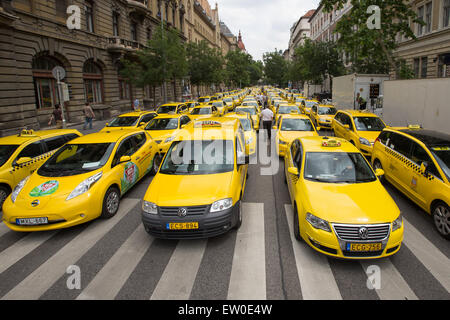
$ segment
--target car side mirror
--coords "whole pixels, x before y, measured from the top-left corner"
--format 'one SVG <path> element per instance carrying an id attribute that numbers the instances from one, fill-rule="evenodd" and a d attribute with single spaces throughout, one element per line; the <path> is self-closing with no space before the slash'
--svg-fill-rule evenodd
<path id="1" fill-rule="evenodd" d="M 109 125 L 109 123 L 106 123 L 105 126 L 108 127 Z"/>
<path id="2" fill-rule="evenodd" d="M 376 169 L 375 171 L 375 175 L 378 177 L 380 177 L 384 176 L 385 173 L 383 169 Z"/>
<path id="3" fill-rule="evenodd" d="M 277 130 L 277 126 L 275 125 L 276 126 L 272 126 L 272 129 Z"/>
<path id="4" fill-rule="evenodd" d="M 343 125 L 344 127 L 345 128 L 348 130 L 350 129 L 350 125 L 346 124 Z"/>
<path id="5" fill-rule="evenodd" d="M 428 172 L 428 166 L 429 166 L 428 162 L 424 161 L 425 162 L 422 162 L 420 167 L 420 171 L 422 175 L 427 176 Z"/>
<path id="6" fill-rule="evenodd" d="M 131 157 L 129 156 L 122 156 L 119 161 L 119 163 L 124 163 L 129 162 L 131 161 Z"/>
<path id="7" fill-rule="evenodd" d="M 288 169 L 288 173 L 292 174 L 293 175 L 298 176 L 299 174 L 298 168 L 294 167 L 289 167 Z"/>
<path id="8" fill-rule="evenodd" d="M 26 163 L 32 161 L 32 158 L 28 157 L 23 157 L 19 158 L 16 162 L 16 165 L 21 165 Z"/>
<path id="9" fill-rule="evenodd" d="M 147 123 L 143 122 L 139 125 L 139 128 L 145 128 L 145 127 Z"/>

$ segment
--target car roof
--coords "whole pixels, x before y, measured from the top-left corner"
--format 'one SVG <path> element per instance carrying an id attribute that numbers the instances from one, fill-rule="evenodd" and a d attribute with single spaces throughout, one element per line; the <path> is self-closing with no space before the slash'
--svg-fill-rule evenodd
<path id="1" fill-rule="evenodd" d="M 176 118 L 180 118 L 182 116 L 188 116 L 184 114 L 172 114 L 168 113 L 170 114 L 161 114 L 151 120 L 156 119 L 161 119 Z"/>
<path id="2" fill-rule="evenodd" d="M 303 137 L 299 139 L 302 143 L 303 149 L 306 152 L 350 152 L 355 153 L 353 152 L 361 153 L 353 144 L 342 138 L 332 137 L 314 136 L 316 137 Z M 338 147 L 326 147 L 321 144 L 329 141 L 335 141 L 340 142 L 341 145 Z"/>
<path id="3" fill-rule="evenodd" d="M 242 112 L 241 114 L 241 112 L 237 113 L 238 112 L 231 112 L 233 113 L 228 113 L 223 116 L 225 117 L 236 118 L 240 118 L 249 119 L 250 115 L 247 113 Z"/>
<path id="4" fill-rule="evenodd" d="M 233 131 L 232 139 L 234 139 L 234 132 L 241 127 L 240 120 L 236 118 L 230 117 L 211 117 L 199 120 L 194 120 L 185 126 L 177 136 L 177 141 L 186 140 L 206 139 L 209 140 L 222 140 L 230 138 L 230 130 Z M 201 135 L 197 134 L 199 129 L 201 129 Z"/>
<path id="5" fill-rule="evenodd" d="M 365 116 L 368 117 L 379 117 L 376 114 L 368 112 L 357 110 L 353 110 L 350 109 L 346 110 L 338 110 L 338 111 L 347 113 L 353 117 Z"/>
<path id="6" fill-rule="evenodd" d="M 288 118 L 289 119 L 306 119 L 310 120 L 310 119 L 307 115 L 301 114 L 284 114 L 280 115 L 282 119 Z"/>
<path id="7" fill-rule="evenodd" d="M 147 114 L 152 114 L 150 113 L 156 114 L 156 112 L 154 111 L 132 111 L 134 112 L 130 112 L 119 115 L 118 117 L 124 117 L 135 116 L 139 116 Z"/>
<path id="8" fill-rule="evenodd" d="M 29 134 L 27 134 L 23 131 L 19 134 L 2 137 L 0 139 L 0 144 L 4 145 L 9 144 L 16 145 L 20 145 L 29 141 L 43 139 L 59 135 L 71 134 L 72 133 L 80 135 L 79 131 L 75 129 L 53 129 L 51 130 L 42 130 L 36 131 L 30 130 Z"/>
<path id="9" fill-rule="evenodd" d="M 71 144 L 81 144 L 102 143 L 112 143 L 116 142 L 123 137 L 132 133 L 146 132 L 142 130 L 132 129 L 124 129 L 122 130 L 113 130 L 109 131 L 107 130 L 82 136 L 73 140 L 68 143 Z"/>
<path id="10" fill-rule="evenodd" d="M 408 129 L 410 128 L 401 129 L 385 128 L 393 131 L 398 131 L 405 134 L 409 135 L 424 143 L 428 147 L 443 145 L 449 146 L 450 142 L 450 135 L 444 133 L 426 129 Z"/>

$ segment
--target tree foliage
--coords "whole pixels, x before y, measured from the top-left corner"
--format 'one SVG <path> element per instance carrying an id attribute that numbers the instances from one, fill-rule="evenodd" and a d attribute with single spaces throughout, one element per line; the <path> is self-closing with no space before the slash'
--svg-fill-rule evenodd
<path id="1" fill-rule="evenodd" d="M 287 77 L 288 69 L 287 63 L 283 56 L 281 51 L 274 50 L 273 52 L 268 52 L 263 54 L 264 68 L 265 79 L 267 83 L 284 87 L 288 81 Z"/>
<path id="2" fill-rule="evenodd" d="M 251 56 L 244 52 L 237 50 L 229 51 L 225 57 L 225 66 L 226 74 L 225 81 L 228 87 L 248 86 L 251 82 L 250 75 L 250 66 L 253 60 Z"/>

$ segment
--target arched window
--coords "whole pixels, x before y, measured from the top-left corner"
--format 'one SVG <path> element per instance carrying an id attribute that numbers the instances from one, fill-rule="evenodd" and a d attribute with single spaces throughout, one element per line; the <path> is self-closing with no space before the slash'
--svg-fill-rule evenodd
<path id="1" fill-rule="evenodd" d="M 36 106 L 38 109 L 49 108 L 53 108 L 55 104 L 59 103 L 59 98 L 57 86 L 56 81 L 53 77 L 52 73 L 52 69 L 57 66 L 63 66 L 57 59 L 47 55 L 42 55 L 34 58 L 32 62 L 32 68 L 35 91 Z"/>
<path id="2" fill-rule="evenodd" d="M 85 97 L 85 102 L 94 103 L 103 103 L 103 76 L 101 68 L 92 60 L 89 60 L 85 62 L 83 69 L 83 74 Z"/>

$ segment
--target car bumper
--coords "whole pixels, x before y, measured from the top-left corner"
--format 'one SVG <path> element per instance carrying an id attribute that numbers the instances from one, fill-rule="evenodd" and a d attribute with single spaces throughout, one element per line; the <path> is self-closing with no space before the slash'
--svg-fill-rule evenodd
<path id="1" fill-rule="evenodd" d="M 403 227 L 390 234 L 387 240 L 381 241 L 373 241 L 376 242 L 382 242 L 382 250 L 370 252 L 350 252 L 345 249 L 347 242 L 338 239 L 334 232 L 329 232 L 313 228 L 307 221 L 301 228 L 302 233 L 301 234 L 306 243 L 315 250 L 323 254 L 334 257 L 345 259 L 374 259 L 381 258 L 393 255 L 399 251 L 403 240 Z M 369 243 L 371 242 L 357 241 L 352 241 L 352 243 Z"/>
<path id="2" fill-rule="evenodd" d="M 91 197 L 86 194 L 69 201 L 55 199 L 52 203 L 51 207 L 47 206 L 41 209 L 37 208 L 29 209 L 24 209 L 17 206 L 8 197 L 3 206 L 3 221 L 8 228 L 15 231 L 27 232 L 51 230 L 66 228 L 87 222 L 100 216 L 101 212 L 102 201 L 98 201 L 95 197 Z M 44 217 L 48 218 L 49 223 L 41 225 L 20 225 L 16 224 L 16 219 L 25 218 L 35 218 L 37 217 Z"/>
<path id="3" fill-rule="evenodd" d="M 209 213 L 209 206 L 206 213 L 200 215 L 181 217 L 176 215 L 168 216 L 164 216 L 160 214 L 153 215 L 142 212 L 142 221 L 147 232 L 156 238 L 169 239 L 200 239 L 218 236 L 227 232 L 235 226 L 237 222 L 238 211 L 238 206 L 236 205 L 231 208 L 218 213 Z M 167 226 L 170 223 L 188 223 L 190 222 L 198 222 L 199 228 L 194 230 L 169 230 Z"/>

